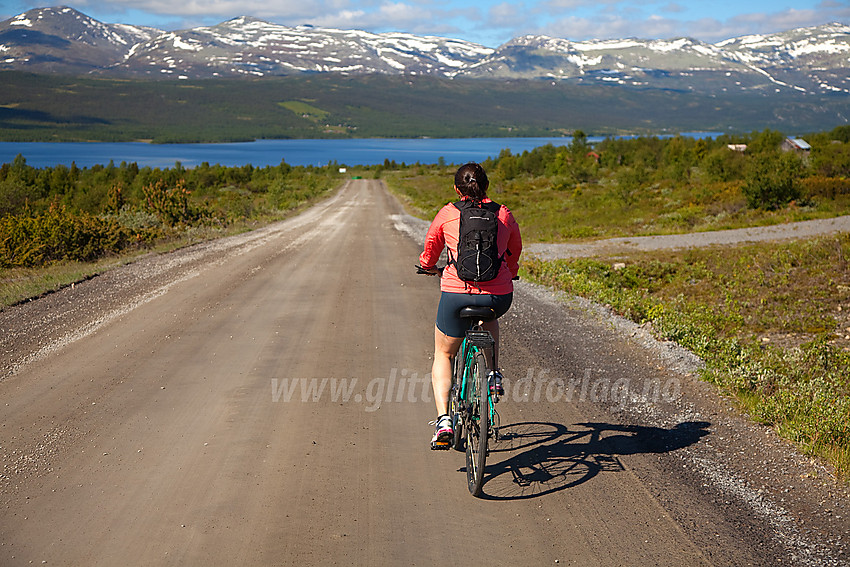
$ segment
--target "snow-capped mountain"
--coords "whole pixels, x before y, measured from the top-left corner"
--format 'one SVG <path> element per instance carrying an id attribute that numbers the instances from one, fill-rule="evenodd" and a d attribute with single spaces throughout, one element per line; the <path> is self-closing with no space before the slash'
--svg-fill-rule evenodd
<path id="1" fill-rule="evenodd" d="M 136 45 L 163 33 L 157 29 L 117 24 L 104 24 L 68 7 L 57 7 L 31 10 L 0 23 L 0 69 L 17 69 L 38 72 L 75 73 L 93 72 L 111 65 L 120 60 Z"/>
<path id="2" fill-rule="evenodd" d="M 850 93 L 850 26 L 837 24 L 791 30 L 779 34 L 747 36 L 710 44 L 689 38 L 662 40 L 623 39 L 576 42 L 543 36 L 518 37 L 495 49 L 456 39 L 400 33 L 377 34 L 362 31 L 279 25 L 244 16 L 214 26 L 175 31 L 166 31 L 98 22 L 70 7 L 35 9 L 0 23 L 0 69 L 15 69 L 35 72 L 92 73 L 110 76 L 169 78 L 196 78 L 238 76 L 260 77 L 312 73 L 432 75 L 451 78 L 538 79 L 710 92 L 754 91 L 767 93 L 784 90 L 818 93 Z"/>
<path id="3" fill-rule="evenodd" d="M 555 78 L 570 78 L 598 71 L 607 71 L 621 74 L 663 68 L 670 71 L 685 71 L 695 69 L 720 69 L 729 65 L 724 52 L 715 46 L 687 38 L 651 41 L 632 39 L 577 42 L 543 36 L 525 36 L 506 43 L 474 67 L 476 73 L 483 75 L 521 74 L 531 77 L 549 76 Z"/>
<path id="4" fill-rule="evenodd" d="M 850 26 L 839 24 L 831 24 L 812 28 L 803 28 L 770 35 L 750 35 L 719 42 L 716 46 L 728 53 L 729 57 L 757 72 L 767 74 L 775 83 L 792 85 L 800 90 L 814 90 L 846 92 L 850 89 Z M 808 77 L 812 82 L 806 85 L 801 76 Z"/>
<path id="5" fill-rule="evenodd" d="M 247 17 L 239 17 L 215 26 L 166 33 L 133 47 L 122 62 L 114 66 L 111 70 L 136 74 L 175 74 L 186 77 L 201 77 L 245 74 L 257 76 L 336 72 L 353 74 L 388 73 L 434 74 L 448 76 L 456 74 L 493 50 L 469 42 L 437 37 L 424 37 L 401 33 L 374 34 L 362 31 L 315 28 L 311 26 L 287 27 Z"/>
<path id="6" fill-rule="evenodd" d="M 465 75 L 479 77 L 502 77 L 547 78 L 588 82 L 608 82 L 639 87 L 672 88 L 684 90 L 723 91 L 760 89 L 768 92 L 789 88 L 807 92 L 850 92 L 850 26 L 832 24 L 811 28 L 802 28 L 774 35 L 741 37 L 716 44 L 708 44 L 692 38 L 679 38 L 668 40 L 645 40 L 633 39 L 575 42 L 538 36 L 525 36 L 506 43 L 480 62 L 465 71 Z"/>

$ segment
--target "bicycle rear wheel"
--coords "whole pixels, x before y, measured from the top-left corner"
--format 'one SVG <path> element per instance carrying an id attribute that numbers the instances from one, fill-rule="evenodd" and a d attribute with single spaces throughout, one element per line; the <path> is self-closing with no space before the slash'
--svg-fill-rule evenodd
<path id="1" fill-rule="evenodd" d="M 461 405 L 461 389 L 464 365 L 463 358 L 465 354 L 465 344 L 454 358 L 452 372 L 452 385 L 450 390 L 448 406 L 448 411 L 452 419 L 453 431 L 453 436 L 451 444 L 452 448 L 460 452 L 464 452 L 465 442 L 465 438 L 463 432 L 463 419 Z"/>
<path id="2" fill-rule="evenodd" d="M 456 392 L 452 391 L 450 394 L 449 407 L 449 413 L 452 418 L 453 432 L 453 437 L 451 443 L 451 447 L 457 451 L 463 452 L 465 445 L 463 421 Z"/>
<path id="3" fill-rule="evenodd" d="M 467 400 L 471 407 L 465 427 L 466 437 L 466 468 L 469 491 L 475 496 L 479 496 L 482 492 L 490 423 L 489 390 L 485 357 L 481 351 L 475 355 L 468 379 L 467 394 Z"/>

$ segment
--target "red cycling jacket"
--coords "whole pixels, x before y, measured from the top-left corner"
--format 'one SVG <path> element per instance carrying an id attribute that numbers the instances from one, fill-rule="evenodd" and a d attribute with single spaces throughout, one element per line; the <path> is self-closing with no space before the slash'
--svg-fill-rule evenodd
<path id="1" fill-rule="evenodd" d="M 518 274 L 519 260 L 522 249 L 522 242 L 519 226 L 508 208 L 501 204 L 498 217 L 500 223 L 497 235 L 497 240 L 499 253 L 504 259 L 496 279 L 486 282 L 465 282 L 459 278 L 454 265 L 447 265 L 441 279 L 441 291 L 453 293 L 484 294 L 503 295 L 513 292 L 513 278 Z M 448 247 L 452 258 L 457 258 L 460 211 L 450 202 L 438 212 L 430 226 L 425 239 L 424 250 L 420 256 L 420 265 L 424 268 L 430 268 L 436 265 L 443 250 Z M 483 202 L 491 202 L 490 198 L 485 198 Z"/>

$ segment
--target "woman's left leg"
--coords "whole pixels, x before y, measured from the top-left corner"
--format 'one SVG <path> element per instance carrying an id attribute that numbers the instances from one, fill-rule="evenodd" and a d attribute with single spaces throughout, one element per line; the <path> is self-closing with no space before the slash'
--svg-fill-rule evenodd
<path id="1" fill-rule="evenodd" d="M 435 325 L 435 349 L 432 367 L 432 384 L 438 417 L 448 413 L 448 399 L 451 386 L 452 359 L 457 353 L 463 341 L 463 337 L 452 337 L 445 334 Z"/>

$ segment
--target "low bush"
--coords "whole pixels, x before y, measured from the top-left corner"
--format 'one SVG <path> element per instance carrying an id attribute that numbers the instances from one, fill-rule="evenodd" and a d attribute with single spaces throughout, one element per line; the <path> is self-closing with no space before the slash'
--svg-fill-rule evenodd
<path id="1" fill-rule="evenodd" d="M 816 197 L 834 198 L 838 195 L 845 195 L 850 194 L 850 179 L 838 177 L 830 177 L 819 175 L 801 179 L 801 185 L 803 196 L 809 199 Z"/>
<path id="2" fill-rule="evenodd" d="M 743 188 L 743 193 L 747 200 L 748 205 L 752 208 L 777 209 L 800 197 L 800 185 L 799 181 L 802 176 L 803 164 L 800 158 L 791 152 L 786 152 L 781 154 L 765 153 L 755 156 L 750 163 Z"/>
<path id="3" fill-rule="evenodd" d="M 164 239 L 177 240 L 188 235 L 192 239 L 199 228 L 216 230 L 272 220 L 322 194 L 338 184 L 338 168 L 294 168 L 283 162 L 277 167 L 256 168 L 252 166 L 233 168 L 203 164 L 193 169 L 184 168 L 179 162 L 171 169 L 140 168 L 135 163 L 84 168 L 58 166 L 39 169 L 28 166 L 24 157 L 18 154 L 13 163 L 0 166 L 0 268 L 42 267 L 63 261 L 89 262 L 131 247 L 152 245 Z"/>
<path id="4" fill-rule="evenodd" d="M 49 264 L 60 260 L 90 261 L 109 253 L 117 252 L 125 248 L 130 238 L 129 232 L 112 220 L 104 219 L 85 213 L 72 214 L 64 206 L 53 205 L 44 214 L 28 215 L 8 215 L 0 219 L 0 267 L 29 267 Z"/>

